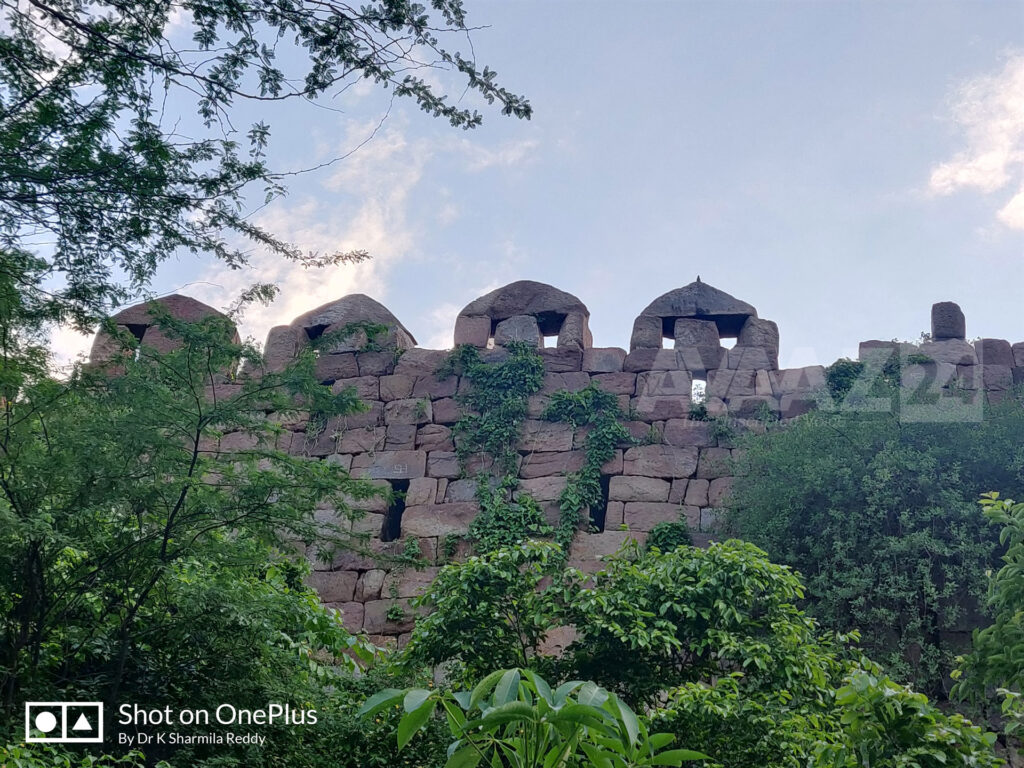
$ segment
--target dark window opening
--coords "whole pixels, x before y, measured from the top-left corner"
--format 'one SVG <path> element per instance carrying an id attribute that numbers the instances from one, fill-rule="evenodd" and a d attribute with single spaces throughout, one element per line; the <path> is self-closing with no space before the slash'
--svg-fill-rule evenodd
<path id="1" fill-rule="evenodd" d="M 389 506 L 385 514 L 380 537 L 382 542 L 389 542 L 401 538 L 401 523 L 406 504 L 406 496 L 410 483 L 409 479 L 389 480 L 391 487 L 391 497 Z"/>
<path id="2" fill-rule="evenodd" d="M 123 326 L 135 337 L 137 341 L 141 342 L 148 327 L 146 324 L 127 324 Z"/>
<path id="3" fill-rule="evenodd" d="M 309 340 L 313 341 L 321 337 L 329 326 L 326 323 L 305 328 L 305 331 Z"/>
<path id="4" fill-rule="evenodd" d="M 605 532 L 607 508 L 609 497 L 611 475 L 602 475 L 600 479 L 601 495 L 601 499 L 590 509 L 591 525 L 600 532 Z"/>
<path id="5" fill-rule="evenodd" d="M 535 315 L 540 331 L 543 336 L 557 336 L 560 332 L 563 324 L 566 318 L 565 314 L 550 312 L 540 312 Z"/>

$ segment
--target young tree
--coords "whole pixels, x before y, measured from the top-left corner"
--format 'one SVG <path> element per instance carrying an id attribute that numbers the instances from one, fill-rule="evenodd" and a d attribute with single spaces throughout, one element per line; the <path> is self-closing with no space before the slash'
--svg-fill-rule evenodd
<path id="1" fill-rule="evenodd" d="M 311 351 L 284 372 L 258 374 L 258 351 L 234 341 L 234 326 L 222 315 L 191 324 L 158 315 L 160 330 L 182 342 L 179 349 L 163 354 L 125 337 L 125 354 L 108 370 L 82 370 L 65 382 L 45 376 L 45 355 L 26 341 L 0 345 L 0 581 L 0 710 L 12 724 L 16 702 L 79 696 L 113 702 L 136 699 L 153 706 L 266 705 L 267 700 L 292 701 L 310 696 L 356 658 L 366 658 L 373 650 L 345 630 L 338 612 L 324 607 L 302 580 L 309 567 L 296 555 L 304 542 L 329 555 L 332 547 L 359 547 L 349 528 L 361 502 L 380 491 L 332 464 L 295 455 L 284 423 L 300 424 L 312 414 L 328 417 L 360 408 L 352 389 L 335 393 L 315 379 Z M 240 359 L 248 362 L 252 375 L 231 377 Z M 34 373 L 26 362 L 35 355 L 39 363 Z"/>
<path id="2" fill-rule="evenodd" d="M 266 156 L 271 127 L 261 119 L 246 128 L 237 125 L 239 103 L 308 102 L 333 95 L 364 77 L 457 126 L 471 129 L 482 122 L 478 111 L 451 104 L 419 75 L 422 70 L 447 70 L 484 101 L 498 104 L 503 114 L 529 118 L 530 103 L 500 86 L 493 71 L 449 48 L 443 40 L 462 40 L 470 31 L 462 0 L 434 0 L 430 9 L 409 0 L 374 0 L 357 6 L 331 0 L 253 0 L 239 3 L 222 0 L 145 1 L 1 0 L 5 18 L 0 28 L 0 269 L 34 255 L 40 261 L 34 271 L 18 270 L 19 288 L 54 317 L 86 322 L 146 283 L 158 264 L 178 249 L 213 254 L 233 267 L 246 263 L 246 247 L 255 243 L 304 264 L 329 263 L 366 254 L 306 254 L 253 224 L 242 207 L 244 192 L 253 187 L 266 202 L 283 193 L 283 173 L 269 166 Z"/>

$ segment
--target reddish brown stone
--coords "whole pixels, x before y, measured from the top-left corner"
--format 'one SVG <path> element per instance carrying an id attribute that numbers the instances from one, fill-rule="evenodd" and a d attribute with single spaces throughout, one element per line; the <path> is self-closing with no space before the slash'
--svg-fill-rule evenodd
<path id="1" fill-rule="evenodd" d="M 640 475 L 648 477 L 687 478 L 696 470 L 698 457 L 698 448 L 684 448 L 665 445 L 634 446 L 625 452 L 623 460 L 623 474 L 628 475 Z"/>
<path id="2" fill-rule="evenodd" d="M 636 476 L 617 476 L 610 479 L 609 499 L 619 501 L 645 501 L 662 502 L 667 501 L 671 485 L 668 481 L 661 479 Z"/>

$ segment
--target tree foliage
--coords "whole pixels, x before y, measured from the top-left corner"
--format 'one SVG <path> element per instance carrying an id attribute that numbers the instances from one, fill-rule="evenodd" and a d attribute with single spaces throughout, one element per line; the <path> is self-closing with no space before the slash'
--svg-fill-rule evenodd
<path id="1" fill-rule="evenodd" d="M 893 678 L 910 680 L 921 690 L 941 695 L 948 690 L 948 674 L 955 658 L 976 618 L 986 587 L 985 571 L 994 563 L 996 539 L 976 510 L 976 495 L 993 487 L 1018 488 L 1024 483 L 1024 452 L 1018 436 L 1024 432 L 1024 407 L 1012 401 L 991 409 L 981 423 L 905 423 L 885 414 L 813 414 L 747 439 L 742 475 L 734 484 L 732 523 L 734 532 L 764 548 L 772 559 L 791 566 L 803 574 L 808 590 L 808 609 L 824 626 L 839 632 L 861 629 L 867 654 L 883 663 Z"/>
<path id="2" fill-rule="evenodd" d="M 360 547 L 347 529 L 359 503 L 378 491 L 334 465 L 291 455 L 283 420 L 308 418 L 309 413 L 344 414 L 358 407 L 353 391 L 334 392 L 316 381 L 312 351 L 284 372 L 227 379 L 241 358 L 255 371 L 259 361 L 256 350 L 232 341 L 233 327 L 219 316 L 192 325 L 158 315 L 163 334 L 180 339 L 181 349 L 161 354 L 125 335 L 125 353 L 107 370 L 82 370 L 63 382 L 27 368 L 31 343 L 0 345 L 4 386 L 0 432 L 0 709 L 10 716 L 20 700 L 91 699 L 114 703 L 131 695 L 155 706 L 215 706 L 226 700 L 264 707 L 267 700 L 292 701 L 319 690 L 358 658 L 369 661 L 375 649 L 346 630 L 337 611 L 326 607 L 303 582 L 309 566 L 295 558 L 296 548 L 310 543 L 327 556 L 333 547 Z M 323 505 L 339 511 L 335 521 L 314 514 Z"/>
<path id="3" fill-rule="evenodd" d="M 226 2 L 222 0 L 151 0 L 141 3 L 64 0 L 3 0 L 4 24 L 0 30 L 0 267 L 33 256 L 40 260 L 38 273 L 20 289 L 52 315 L 86 322 L 146 283 L 158 264 L 179 249 L 216 256 L 232 266 L 244 264 L 253 243 L 306 265 L 365 257 L 365 253 L 309 254 L 253 224 L 242 204 L 251 187 L 265 203 L 283 194 L 286 171 L 267 162 L 271 128 L 263 118 L 245 126 L 240 104 L 257 103 L 264 113 L 272 103 L 316 101 L 339 93 L 359 79 L 368 79 L 456 126 L 472 129 L 482 121 L 477 110 L 451 103 L 419 74 L 427 70 L 447 70 L 484 101 L 498 105 L 503 114 L 529 118 L 530 103 L 500 86 L 493 71 L 445 44 L 470 32 L 462 0 L 436 0 L 430 7 L 406 0 L 377 0 L 356 6 L 335 2 Z"/>

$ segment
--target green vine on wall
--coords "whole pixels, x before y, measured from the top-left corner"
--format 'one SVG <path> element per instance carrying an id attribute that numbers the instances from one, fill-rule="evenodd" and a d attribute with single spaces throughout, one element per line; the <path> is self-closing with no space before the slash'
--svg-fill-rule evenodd
<path id="1" fill-rule="evenodd" d="M 470 536 L 479 552 L 488 552 L 505 545 L 516 544 L 533 537 L 550 535 L 551 529 L 545 522 L 539 505 L 530 496 L 515 493 L 518 486 L 518 458 L 517 444 L 522 424 L 527 416 L 529 398 L 542 388 L 544 373 L 543 360 L 534 348 L 525 343 L 514 342 L 505 347 L 508 357 L 495 362 L 485 362 L 477 348 L 465 345 L 456 348 L 437 372 L 438 379 L 460 374 L 471 386 L 456 396 L 466 411 L 453 428 L 457 454 L 465 476 L 469 459 L 483 453 L 494 460 L 493 473 L 479 472 L 476 497 L 480 510 L 470 527 Z"/>
<path id="2" fill-rule="evenodd" d="M 601 488 L 601 468 L 614 456 L 616 445 L 633 440 L 620 420 L 623 415 L 615 395 L 601 389 L 593 382 L 578 392 L 561 391 L 554 393 L 542 417 L 548 420 L 569 423 L 575 430 L 586 426 L 588 430 L 585 440 L 585 461 L 581 470 L 568 474 L 568 482 L 559 499 L 560 517 L 554 539 L 567 551 L 579 527 L 583 510 L 589 507 L 592 520 L 606 502 Z"/>

